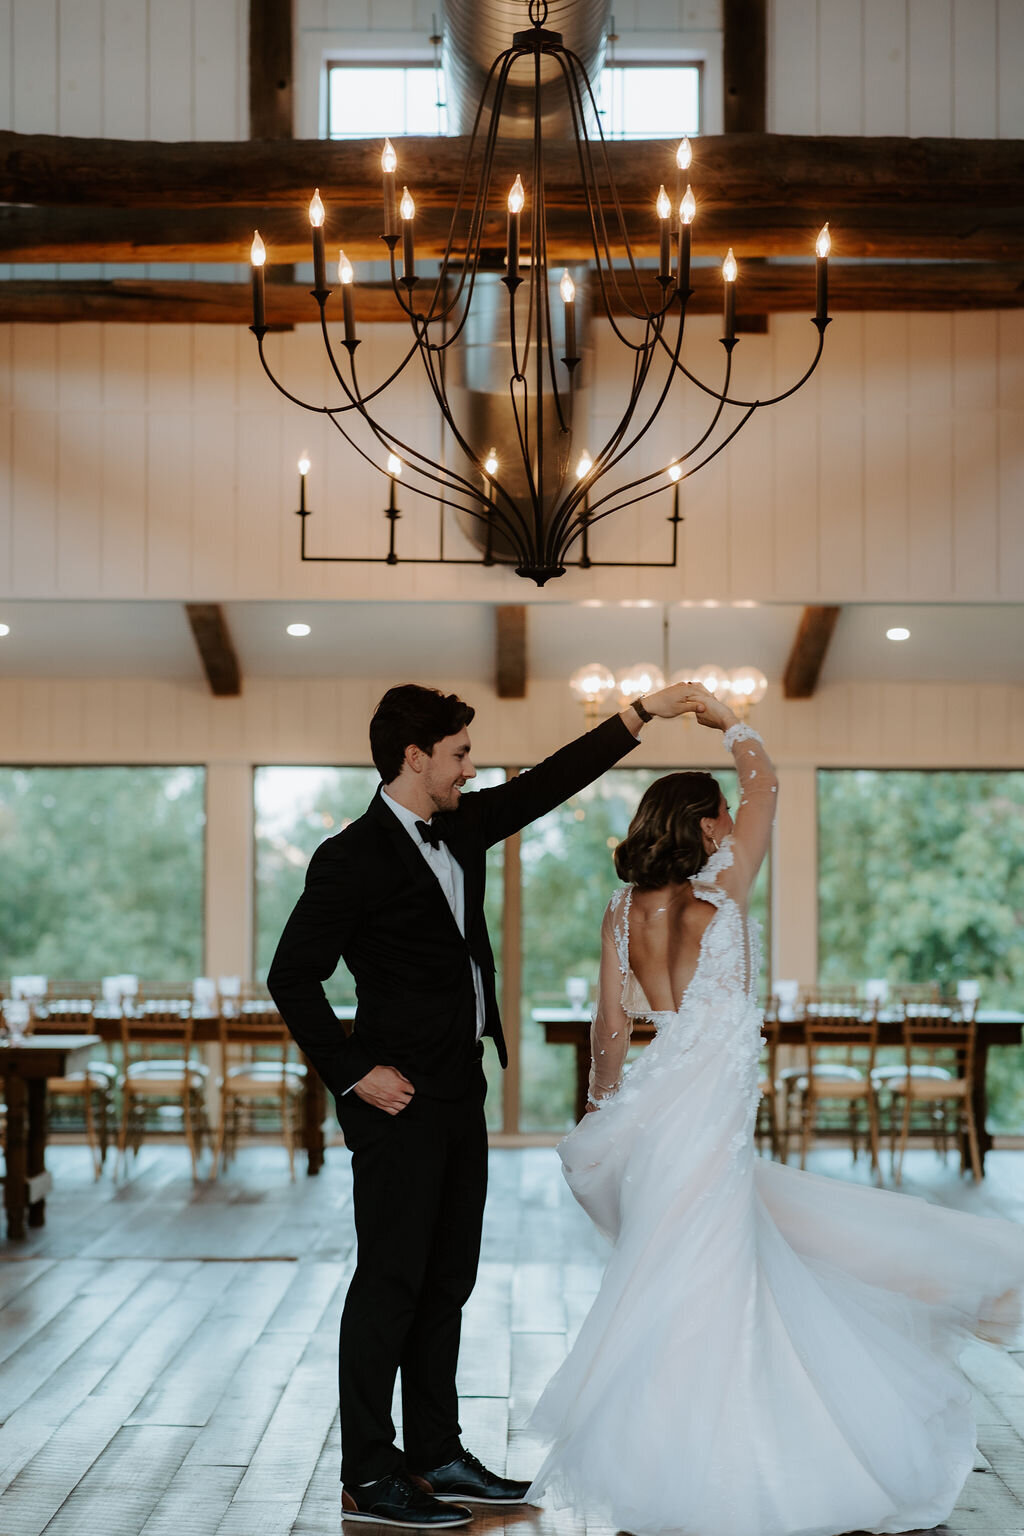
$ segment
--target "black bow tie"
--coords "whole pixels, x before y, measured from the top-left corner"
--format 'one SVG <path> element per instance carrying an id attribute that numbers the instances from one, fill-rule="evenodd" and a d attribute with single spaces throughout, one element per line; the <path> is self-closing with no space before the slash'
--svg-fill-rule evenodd
<path id="1" fill-rule="evenodd" d="M 417 820 L 415 825 L 423 842 L 428 843 L 435 849 L 439 847 L 442 841 L 442 837 L 440 829 L 431 824 L 421 820 Z"/>

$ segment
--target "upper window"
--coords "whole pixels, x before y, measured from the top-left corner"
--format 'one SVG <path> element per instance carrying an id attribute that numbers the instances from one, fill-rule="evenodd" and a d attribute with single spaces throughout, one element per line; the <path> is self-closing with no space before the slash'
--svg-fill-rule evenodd
<path id="1" fill-rule="evenodd" d="M 432 64 L 356 65 L 338 62 L 329 64 L 327 80 L 328 121 L 327 136 L 333 139 L 420 135 L 443 135 L 447 133 L 447 111 L 444 99 L 443 73 Z"/>
<path id="2" fill-rule="evenodd" d="M 327 137 L 334 139 L 419 135 L 445 135 L 448 129 L 443 72 L 432 63 L 402 64 L 354 64 L 336 61 L 327 66 Z M 669 138 L 698 134 L 702 126 L 702 77 L 700 64 L 608 64 L 594 83 L 603 132 L 608 138 Z"/>
<path id="3" fill-rule="evenodd" d="M 669 65 L 609 64 L 602 72 L 597 92 L 603 132 L 607 138 L 626 139 L 668 138 L 697 135 L 701 128 L 701 66 L 696 63 Z"/>

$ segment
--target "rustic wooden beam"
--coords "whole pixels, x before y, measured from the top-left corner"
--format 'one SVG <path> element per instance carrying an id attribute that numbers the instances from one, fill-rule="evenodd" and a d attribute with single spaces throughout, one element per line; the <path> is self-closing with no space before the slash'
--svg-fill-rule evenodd
<path id="1" fill-rule="evenodd" d="M 22 279 L 0 283 L 0 323 L 59 323 L 79 321 L 106 321 L 150 323 L 251 324 L 251 292 L 249 284 L 130 279 L 75 281 Z M 1024 262 L 1008 264 L 926 263 L 833 264 L 830 280 L 830 309 L 833 314 L 867 311 L 925 311 L 946 312 L 1023 308 L 1024 304 Z M 741 265 L 738 300 L 746 314 L 812 313 L 814 278 L 809 263 L 789 266 Z M 267 289 L 267 318 L 273 328 L 318 322 L 316 308 L 305 283 L 283 283 Z M 408 322 L 388 283 L 358 283 L 354 301 L 356 325 Z M 722 285 L 718 266 L 692 269 L 694 291 L 687 314 L 718 314 L 722 306 Z M 660 293 L 651 282 L 643 289 L 649 303 L 660 303 Z M 336 294 L 328 303 L 328 318 L 338 319 Z M 626 306 L 615 298 L 612 312 L 624 316 Z M 601 313 L 593 288 L 589 294 L 595 313 Z"/>
<path id="2" fill-rule="evenodd" d="M 723 0 L 723 125 L 726 133 L 764 133 L 766 126 L 767 38 L 767 0 Z"/>
<path id="3" fill-rule="evenodd" d="M 804 609 L 785 669 L 783 681 L 785 699 L 806 699 L 812 697 L 817 687 L 821 672 L 840 611 L 839 605 L 808 606 Z"/>
<path id="4" fill-rule="evenodd" d="M 0 207 L 0 260 L 20 263 L 91 262 L 247 262 L 253 229 L 259 227 L 268 247 L 271 272 L 291 263 L 311 260 L 309 225 L 304 201 L 297 199 L 294 207 L 171 208 L 153 209 Z M 923 206 L 910 196 L 902 207 L 846 207 L 832 226 L 834 257 L 1009 261 L 1024 259 L 1024 202 L 1016 209 L 989 210 L 975 203 L 945 207 Z M 729 206 L 702 209 L 694 235 L 693 256 L 721 259 L 730 244 L 740 259 L 756 256 L 799 256 L 809 261 L 820 221 L 801 208 Z M 348 205 L 341 210 L 328 206 L 328 243 L 341 242 L 354 262 L 381 258 L 380 213 L 376 207 Z M 555 209 L 549 215 L 549 254 L 552 261 L 593 260 L 588 235 L 577 214 Z M 442 255 L 450 223 L 443 209 L 436 208 L 417 216 L 416 249 L 423 264 Z M 629 215 L 628 225 L 637 255 L 657 256 L 656 234 L 644 212 Z M 504 214 L 498 213 L 485 222 L 486 243 L 500 253 L 505 237 Z M 612 251 L 621 254 L 621 243 L 609 229 Z"/>
<path id="5" fill-rule="evenodd" d="M 292 0 L 249 0 L 249 137 L 255 140 L 287 140 L 293 137 L 293 33 Z"/>
<path id="6" fill-rule="evenodd" d="M 233 697 L 241 694 L 242 688 L 240 668 L 222 606 L 218 603 L 186 603 L 185 608 L 211 691 L 217 697 Z"/>
<path id="7" fill-rule="evenodd" d="M 726 133 L 764 133 L 766 126 L 767 63 L 767 0 L 723 0 L 723 78 L 724 86 L 723 125 Z M 765 313 L 752 313 L 739 294 L 735 322 L 738 334 L 765 334 L 769 323 Z M 753 257 L 754 261 L 762 261 L 764 257 Z"/>
<path id="8" fill-rule="evenodd" d="M 26 135 L 0 131 L 0 201 L 41 205 L 144 207 L 304 206 L 316 184 L 330 207 L 362 206 L 380 211 L 379 140 L 337 141 L 156 142 Z M 1024 141 L 877 137 L 800 136 L 745 133 L 700 138 L 690 178 L 698 199 L 698 217 L 721 206 L 801 209 L 812 219 L 839 218 L 843 208 L 861 206 L 900 208 L 908 201 L 945 210 L 960 203 L 979 209 L 1019 209 L 1024 195 Z M 447 208 L 463 171 L 468 144 L 464 138 L 417 137 L 398 144 L 400 175 L 416 196 L 417 209 Z M 610 142 L 606 147 L 624 205 L 651 220 L 650 185 L 675 183 L 675 140 Z M 546 197 L 549 210 L 578 208 L 580 201 L 578 161 L 574 144 L 546 144 Z M 515 141 L 499 141 L 495 158 L 496 185 L 506 186 L 522 163 L 522 146 Z"/>
<path id="9" fill-rule="evenodd" d="M 495 610 L 496 664 L 496 694 L 501 699 L 525 698 L 527 689 L 527 660 L 526 637 L 527 610 L 525 605 L 498 605 Z"/>

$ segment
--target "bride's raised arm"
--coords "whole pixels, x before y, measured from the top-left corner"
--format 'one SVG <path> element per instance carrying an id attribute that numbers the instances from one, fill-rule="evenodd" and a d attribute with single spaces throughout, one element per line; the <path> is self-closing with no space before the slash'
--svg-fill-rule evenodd
<path id="1" fill-rule="evenodd" d="M 601 937 L 602 945 L 598 1005 L 591 1031 L 591 1065 L 587 1110 L 595 1109 L 602 1099 L 614 1093 L 621 1083 L 623 1068 L 630 1041 L 631 1021 L 623 1010 L 621 1002 L 623 975 L 614 930 L 613 900 L 606 910 L 602 924 Z"/>
<path id="2" fill-rule="evenodd" d="M 768 849 L 776 810 L 778 783 L 773 764 L 758 733 L 699 685 L 692 685 L 702 698 L 695 712 L 700 725 L 723 731 L 723 745 L 732 753 L 737 771 L 740 797 L 732 835 L 733 863 L 718 877 L 734 898 L 744 904 Z"/>

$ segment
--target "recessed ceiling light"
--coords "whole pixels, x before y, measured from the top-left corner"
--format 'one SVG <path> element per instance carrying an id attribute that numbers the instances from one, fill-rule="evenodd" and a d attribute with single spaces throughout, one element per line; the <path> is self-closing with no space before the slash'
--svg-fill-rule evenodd
<path id="1" fill-rule="evenodd" d="M 7 636 L 10 632 L 10 627 L 5 623 L 0 623 L 0 637 Z"/>
<path id="2" fill-rule="evenodd" d="M 907 640 L 910 636 L 910 630 L 904 627 L 897 626 L 889 628 L 886 632 L 886 637 L 892 641 L 902 641 Z"/>
<path id="3" fill-rule="evenodd" d="M 311 634 L 311 625 L 304 623 L 293 623 L 288 625 L 286 631 L 288 635 L 296 637 L 303 637 Z"/>

